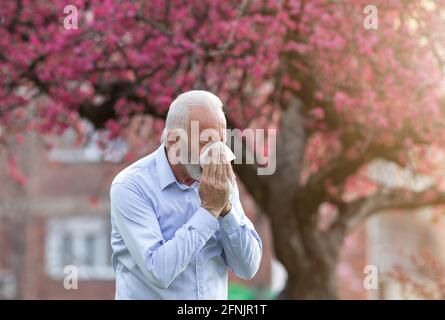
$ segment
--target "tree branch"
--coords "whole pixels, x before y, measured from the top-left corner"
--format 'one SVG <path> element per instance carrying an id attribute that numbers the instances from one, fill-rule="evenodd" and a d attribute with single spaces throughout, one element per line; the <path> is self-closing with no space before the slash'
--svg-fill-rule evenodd
<path id="1" fill-rule="evenodd" d="M 348 203 L 343 203 L 339 208 L 340 214 L 337 221 L 334 223 L 333 228 L 345 228 L 349 230 L 353 228 L 375 213 L 383 212 L 387 210 L 396 209 L 415 209 L 423 207 L 445 204 L 445 192 L 439 192 L 436 187 L 431 187 L 426 190 L 421 192 L 416 192 L 406 189 L 400 189 L 382 190 L 371 196 L 364 198 L 360 198 Z"/>

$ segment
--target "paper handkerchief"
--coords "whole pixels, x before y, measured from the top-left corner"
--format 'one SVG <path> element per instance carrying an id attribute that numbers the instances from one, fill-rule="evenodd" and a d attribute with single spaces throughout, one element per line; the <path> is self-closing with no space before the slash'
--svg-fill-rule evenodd
<path id="1" fill-rule="evenodd" d="M 211 149 L 212 151 L 212 155 L 211 153 L 210 159 L 219 159 L 219 155 L 220 155 L 222 151 L 225 155 L 226 159 L 229 162 L 237 158 L 236 157 L 235 155 L 232 151 L 227 145 L 222 142 L 215 142 L 211 144 L 207 146 L 206 146 L 204 150 L 200 156 L 200 162 L 201 166 L 207 163 L 206 161 L 210 161 L 206 158 Z"/>

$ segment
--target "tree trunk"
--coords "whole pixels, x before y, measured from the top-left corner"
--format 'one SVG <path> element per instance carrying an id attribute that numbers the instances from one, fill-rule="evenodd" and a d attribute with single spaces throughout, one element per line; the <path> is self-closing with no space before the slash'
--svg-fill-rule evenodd
<path id="1" fill-rule="evenodd" d="M 317 228 L 318 216 L 318 204 L 322 202 L 323 196 L 314 192 L 308 195 L 303 195 L 300 184 L 300 176 L 307 140 L 304 123 L 304 118 L 299 101 L 295 100 L 282 112 L 280 124 L 280 134 L 277 140 L 277 170 L 267 181 L 268 190 L 267 195 L 268 200 L 263 208 L 270 219 L 273 233 L 275 254 L 288 271 L 287 299 L 337 299 L 336 276 L 336 267 L 340 247 L 343 240 L 343 231 L 338 229 L 322 231 Z"/>
<path id="2" fill-rule="evenodd" d="M 303 196 L 300 184 L 300 177 L 307 140 L 301 103 L 297 98 L 289 103 L 288 107 L 282 111 L 276 145 L 276 170 L 274 174 L 269 176 L 258 176 L 254 170 L 246 165 L 235 167 L 239 176 L 264 213 L 268 216 L 271 223 L 275 255 L 288 271 L 288 284 L 282 297 L 290 299 L 337 299 L 336 280 L 336 264 L 338 259 L 339 249 L 343 240 L 343 231 L 338 229 L 330 230 L 324 232 L 317 229 L 318 209 L 318 204 L 323 202 L 323 194 L 319 189 Z"/>
<path id="3" fill-rule="evenodd" d="M 333 300 L 338 298 L 337 292 L 335 271 L 335 264 L 330 265 L 316 264 L 312 269 L 301 268 L 297 270 L 296 274 L 290 274 L 288 281 L 287 299 L 310 299 L 314 300 L 325 299 Z"/>
<path id="4" fill-rule="evenodd" d="M 320 238 L 319 231 L 308 230 L 309 234 L 303 235 L 303 238 L 305 251 L 293 257 L 288 257 L 286 264 L 294 263 L 294 268 L 289 268 L 288 281 L 288 299 L 338 299 L 336 275 L 336 265 L 338 261 L 339 247 L 326 242 L 327 240 Z"/>
<path id="5" fill-rule="evenodd" d="M 274 212 L 269 212 L 272 230 L 275 253 L 278 259 L 285 267 L 288 273 L 288 280 L 287 285 L 279 298 L 282 299 L 337 299 L 336 267 L 343 238 L 340 230 L 332 230 L 325 232 L 318 230 L 315 225 L 309 221 L 298 221 L 295 217 L 295 213 L 292 209 L 285 215 L 281 212 L 277 214 L 278 210 L 286 210 L 276 203 Z M 315 213 L 307 216 L 316 217 Z M 283 216 L 290 217 L 283 220 Z"/>

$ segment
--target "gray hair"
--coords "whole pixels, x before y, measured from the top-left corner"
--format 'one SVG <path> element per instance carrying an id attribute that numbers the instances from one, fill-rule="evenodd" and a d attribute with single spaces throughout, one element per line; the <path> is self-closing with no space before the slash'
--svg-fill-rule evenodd
<path id="1" fill-rule="evenodd" d="M 181 94 L 171 103 L 166 119 L 166 123 L 161 138 L 161 143 L 166 143 L 167 141 L 168 132 L 174 129 L 182 129 L 187 130 L 189 125 L 190 115 L 190 111 L 192 107 L 205 107 L 211 110 L 221 112 L 224 117 L 222 101 L 217 96 L 210 92 L 202 90 L 192 90 Z"/>

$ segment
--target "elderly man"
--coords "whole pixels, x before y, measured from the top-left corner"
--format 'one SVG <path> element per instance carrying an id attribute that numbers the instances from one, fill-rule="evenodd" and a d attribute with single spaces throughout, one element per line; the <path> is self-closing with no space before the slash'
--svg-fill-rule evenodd
<path id="1" fill-rule="evenodd" d="M 239 197 L 239 193 L 230 164 L 222 153 L 211 159 L 209 150 L 206 163 L 191 163 L 193 143 L 199 146 L 195 148 L 201 154 L 214 143 L 225 140 L 226 122 L 220 99 L 208 91 L 193 90 L 179 95 L 170 106 L 160 147 L 154 152 L 130 165 L 118 174 L 113 181 L 110 189 L 112 230 L 111 241 L 113 251 L 112 262 L 116 272 L 116 299 L 227 299 L 227 267 L 241 278 L 251 279 L 258 270 L 262 252 L 262 243 L 252 224 L 244 213 Z M 192 123 L 199 124 L 199 136 L 192 135 Z M 210 130 L 214 134 L 200 134 Z M 184 156 L 184 149 L 189 153 Z"/>

